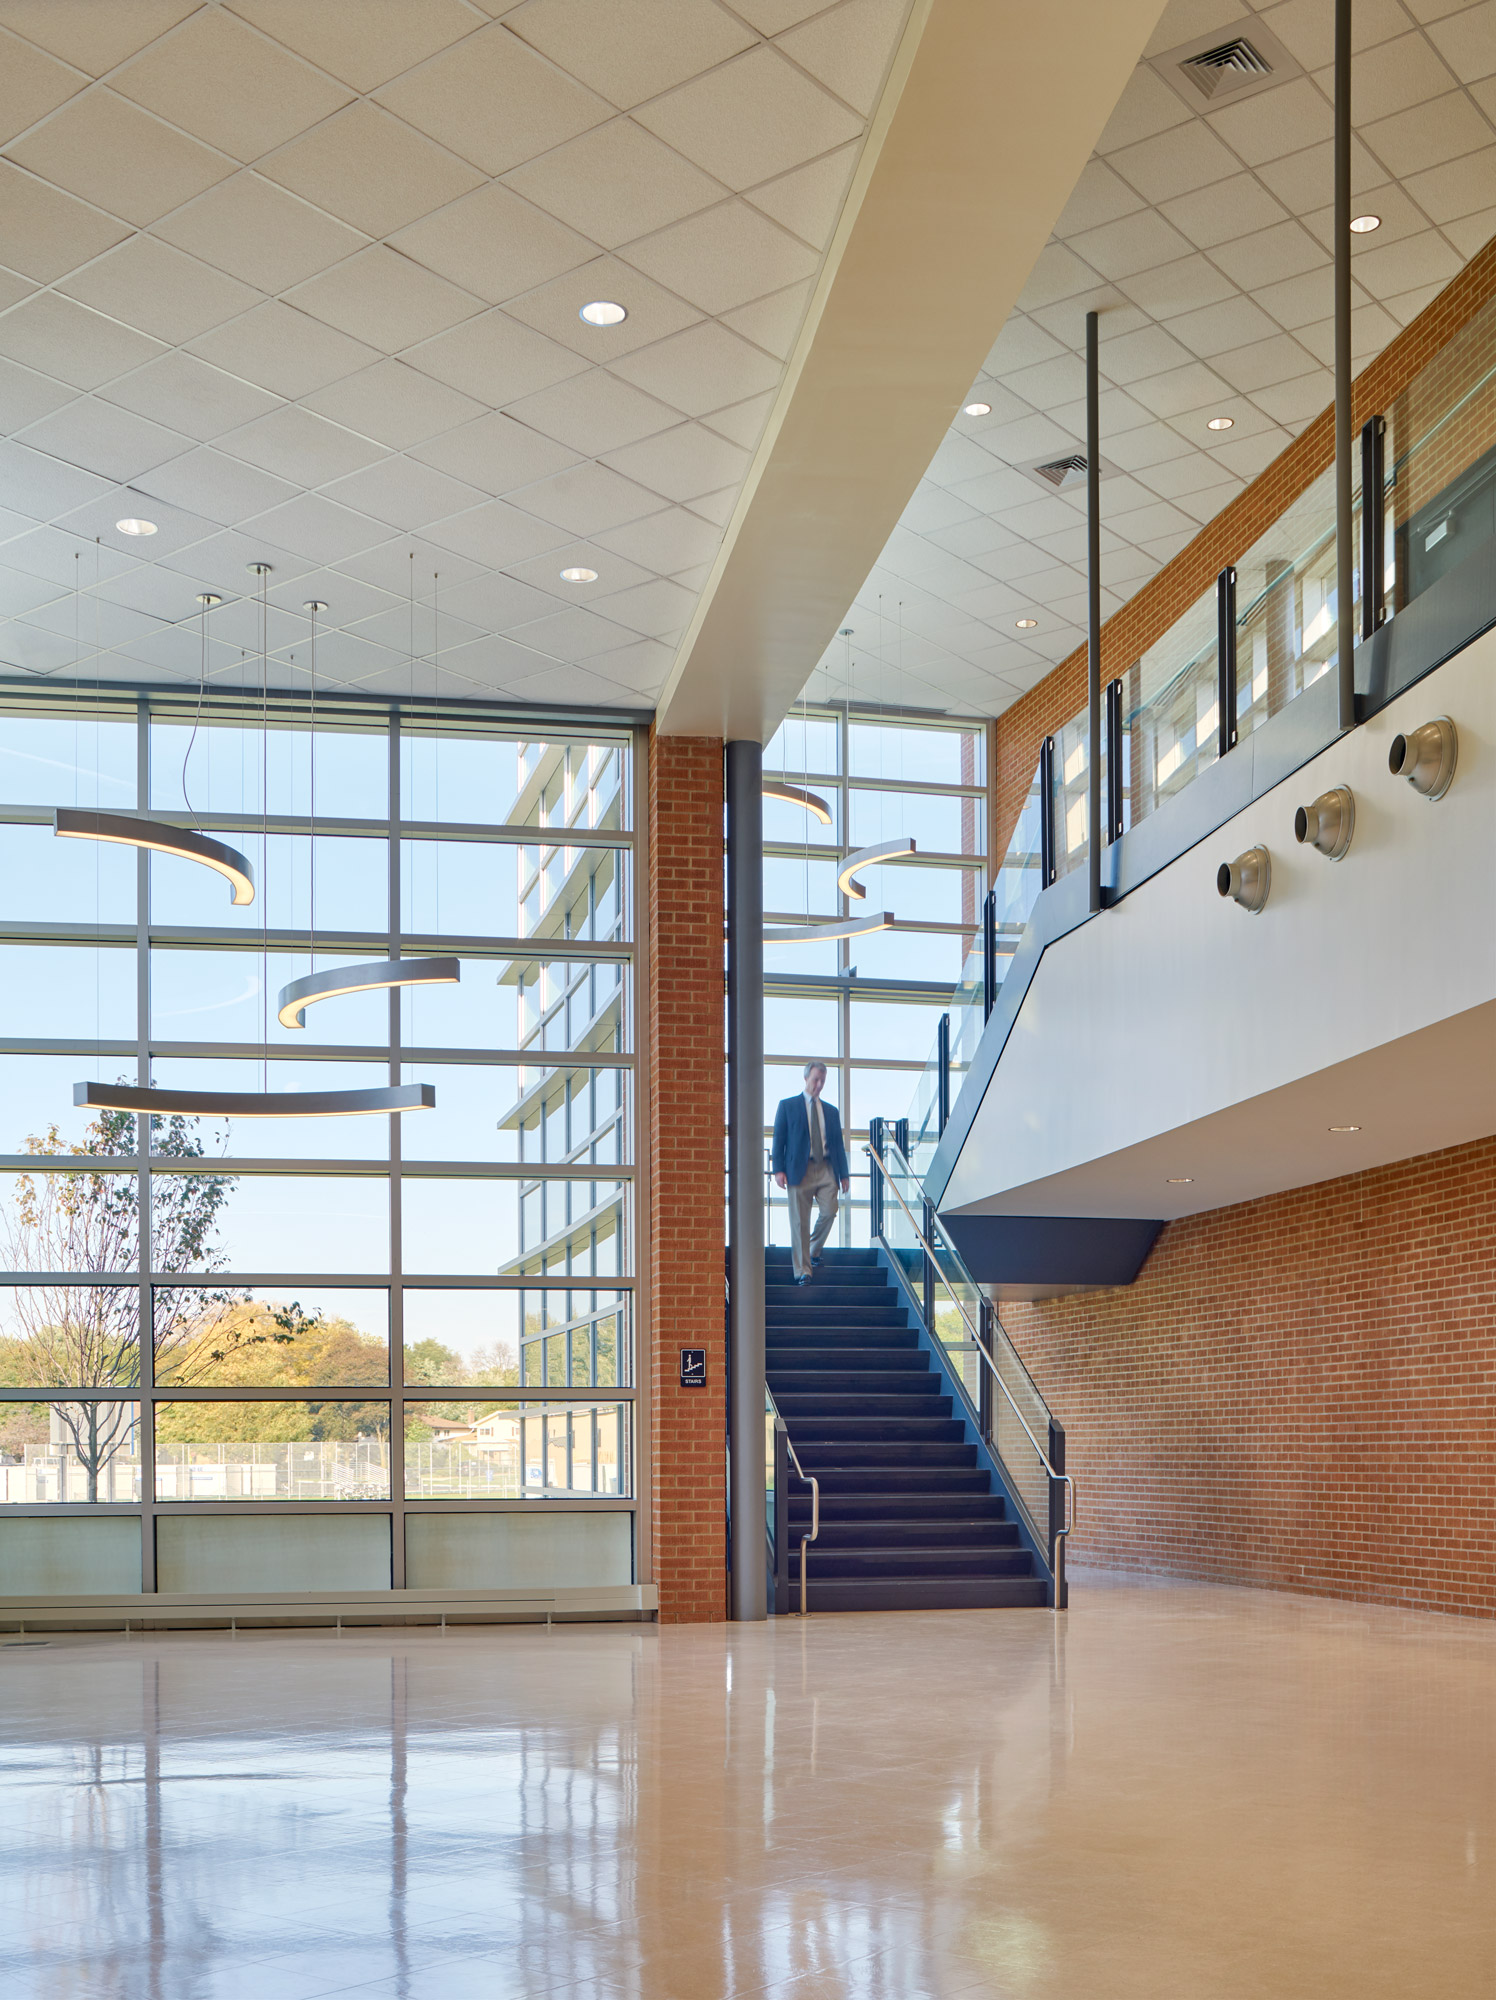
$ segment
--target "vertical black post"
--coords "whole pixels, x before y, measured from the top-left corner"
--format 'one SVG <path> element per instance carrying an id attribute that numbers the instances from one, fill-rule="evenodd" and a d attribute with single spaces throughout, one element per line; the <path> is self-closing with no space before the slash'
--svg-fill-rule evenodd
<path id="1" fill-rule="evenodd" d="M 940 1018 L 937 1029 L 937 1136 L 942 1135 L 949 1120 L 951 1100 L 950 1080 L 951 1072 L 951 1016 L 946 1012 Z"/>
<path id="2" fill-rule="evenodd" d="M 727 853 L 727 1028 L 728 1034 L 730 1389 L 730 1505 L 732 1525 L 731 1609 L 734 1620 L 755 1620 L 767 1616 L 764 1524 L 766 1503 L 763 1425 L 765 1394 L 765 1224 L 762 1173 L 763 1070 L 762 747 L 756 740 L 733 740 L 726 745 Z"/>
<path id="3" fill-rule="evenodd" d="M 907 1117 L 893 1121 L 893 1137 L 895 1145 L 907 1161 L 909 1151 L 909 1126 Z"/>
<path id="4" fill-rule="evenodd" d="M 993 1437 L 994 1395 L 991 1371 L 984 1366 L 979 1366 L 980 1381 L 978 1402 L 980 1427 L 983 1438 L 990 1443 Z M 990 1301 L 983 1297 L 979 1307 L 979 1338 L 988 1355 L 992 1355 L 993 1345 L 992 1329 L 995 1311 Z"/>
<path id="5" fill-rule="evenodd" d="M 1361 638 L 1368 641 L 1385 620 L 1385 417 L 1377 413 L 1363 425 L 1361 433 L 1361 490 L 1362 494 L 1361 583 L 1362 603 Z"/>
<path id="6" fill-rule="evenodd" d="M 1040 752 L 1039 777 L 1041 797 L 1040 841 L 1041 889 L 1047 889 L 1057 878 L 1057 859 L 1055 813 L 1055 745 L 1053 737 L 1046 737 Z"/>
<path id="7" fill-rule="evenodd" d="M 1118 677 L 1107 685 L 1105 722 L 1106 730 L 1107 784 L 1106 832 L 1108 845 L 1120 838 L 1124 829 L 1124 682 Z"/>
<path id="8" fill-rule="evenodd" d="M 875 1241 L 881 1240 L 883 1233 L 883 1177 L 876 1167 L 870 1167 L 869 1173 L 870 1219 L 870 1236 Z M 880 1161 L 884 1155 L 885 1120 L 880 1117 L 872 1117 L 869 1123 L 869 1148 Z"/>
<path id="9" fill-rule="evenodd" d="M 1099 369 L 1099 312 L 1092 310 L 1086 314 L 1087 505 L 1088 521 L 1088 689 L 1089 731 L 1088 837 L 1089 910 L 1094 913 L 1102 908 L 1101 882 L 1102 812 L 1101 783 L 1101 744 L 1102 740 L 1101 679 Z"/>
<path id="10" fill-rule="evenodd" d="M 922 1315 L 925 1327 L 933 1332 L 934 1320 L 935 1274 L 933 1261 L 927 1252 L 920 1250 L 920 1266 L 922 1274 Z M 922 1204 L 922 1230 L 926 1243 L 933 1243 L 933 1230 L 936 1211 L 934 1205 L 926 1199 Z"/>
<path id="11" fill-rule="evenodd" d="M 1237 744 L 1237 661 L 1236 570 L 1228 566 L 1219 573 L 1217 581 L 1218 744 L 1218 756 L 1223 757 Z"/>
<path id="12" fill-rule="evenodd" d="M 1352 617 L 1354 554 L 1352 543 L 1351 248 L 1351 0 L 1335 0 L 1334 45 L 1334 323 L 1337 569 L 1337 687 L 1339 728 L 1344 731 L 1355 725 L 1354 627 Z"/>
<path id="13" fill-rule="evenodd" d="M 999 983 L 997 964 L 997 893 L 995 889 L 987 894 L 983 904 L 983 980 L 984 1022 L 989 1018 L 995 1004 Z"/>
<path id="14" fill-rule="evenodd" d="M 1068 1489 L 1059 1478 L 1050 1480 L 1050 1546 L 1056 1611 L 1066 1609 L 1068 1605 L 1068 1583 L 1065 1572 L 1066 1541 L 1059 1531 L 1064 1528 Z M 1048 1435 L 1048 1452 L 1050 1463 L 1056 1474 L 1065 1474 L 1065 1431 L 1058 1421 L 1051 1416 Z"/>

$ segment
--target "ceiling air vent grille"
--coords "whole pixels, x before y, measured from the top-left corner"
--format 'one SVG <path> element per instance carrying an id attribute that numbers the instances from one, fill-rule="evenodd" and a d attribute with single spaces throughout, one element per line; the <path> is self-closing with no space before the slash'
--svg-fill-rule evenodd
<path id="1" fill-rule="evenodd" d="M 1087 470 L 1087 461 L 1084 454 L 1074 453 L 1065 457 L 1036 465 L 1032 468 L 1034 475 L 1056 489 L 1066 489 L 1084 482 Z"/>
<path id="2" fill-rule="evenodd" d="M 1210 98 L 1271 75 L 1274 67 L 1249 40 L 1241 35 L 1196 53 L 1180 63 L 1179 67 L 1205 97 Z"/>

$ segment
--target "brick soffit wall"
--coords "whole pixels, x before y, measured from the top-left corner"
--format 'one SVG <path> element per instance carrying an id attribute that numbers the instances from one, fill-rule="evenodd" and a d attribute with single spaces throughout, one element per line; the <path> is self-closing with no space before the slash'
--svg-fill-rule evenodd
<path id="1" fill-rule="evenodd" d="M 1334 460 L 1334 405 L 1313 420 L 1284 452 L 1102 626 L 1102 683 L 1125 672 L 1213 585 L 1220 571 L 1252 546 Z M 1353 424 L 1387 407 L 1439 350 L 1496 294 L 1496 241 L 1495 237 L 1359 376 L 1353 386 Z M 1044 738 L 1073 717 L 1086 703 L 1087 654 L 1081 646 L 998 718 L 993 856 L 1003 855 L 1026 798 Z"/>

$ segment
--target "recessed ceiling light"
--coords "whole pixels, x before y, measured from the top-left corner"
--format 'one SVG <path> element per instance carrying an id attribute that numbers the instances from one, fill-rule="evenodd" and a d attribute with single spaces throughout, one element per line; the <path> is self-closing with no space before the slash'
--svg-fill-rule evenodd
<path id="1" fill-rule="evenodd" d="M 1347 1125 L 1335 1125 L 1328 1128 L 1331 1133 L 1351 1133 L 1358 1132 L 1361 1128 L 1359 1124 L 1351 1124 Z"/>
<path id="2" fill-rule="evenodd" d="M 587 302 L 580 308 L 579 317 L 588 324 L 599 327 L 610 327 L 622 323 L 627 317 L 627 310 L 620 303 L 604 300 Z"/>
<path id="3" fill-rule="evenodd" d="M 1030 617 L 1023 617 L 1016 620 L 1015 624 L 1017 629 L 1027 630 L 1036 628 L 1038 623 L 1037 619 Z"/>
<path id="4" fill-rule="evenodd" d="M 1193 1177 L 1187 1176 L 1182 1177 L 1169 1177 L 1166 1184 L 1171 1185 L 1181 1185 L 1192 1184 Z"/>
<path id="5" fill-rule="evenodd" d="M 1218 416 L 1208 420 L 1207 428 L 1213 431 L 1224 431 L 1234 427 L 1234 419 L 1227 416 Z"/>
<path id="6" fill-rule="evenodd" d="M 1349 228 L 1353 233 L 1362 234 L 1369 233 L 1380 227 L 1382 218 L 1373 214 L 1364 214 L 1354 218 L 1350 221 Z"/>
<path id="7" fill-rule="evenodd" d="M 150 536 L 158 532 L 157 524 L 149 520 L 134 518 L 124 518 L 115 523 L 117 532 L 132 536 Z"/>
<path id="8" fill-rule="evenodd" d="M 974 417 L 990 414 L 992 406 L 984 401 L 974 401 L 963 406 L 963 414 Z"/>
<path id="9" fill-rule="evenodd" d="M 590 568 L 578 566 L 565 568 L 559 574 L 561 580 L 571 583 L 589 583 L 597 580 L 598 572 Z"/>

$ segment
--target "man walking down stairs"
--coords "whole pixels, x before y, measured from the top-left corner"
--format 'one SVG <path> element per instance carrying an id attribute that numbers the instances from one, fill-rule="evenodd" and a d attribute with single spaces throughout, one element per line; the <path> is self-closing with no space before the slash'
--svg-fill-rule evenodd
<path id="1" fill-rule="evenodd" d="M 808 1549 L 808 1608 L 814 1611 L 1045 1605 L 1046 1587 L 948 1389 L 887 1271 L 873 1249 L 827 1250 L 809 1285 L 797 1286 L 788 1249 L 771 1247 L 766 1254 L 767 1381 L 805 1472 L 820 1480 L 820 1536 Z M 810 1489 L 790 1474 L 789 1529 L 792 1601 L 798 1601 L 800 1538 L 810 1527 Z"/>

